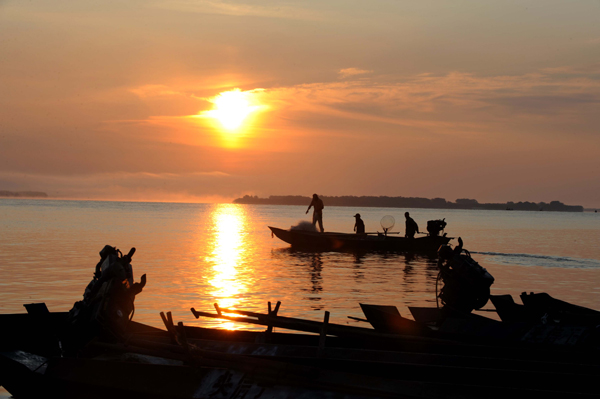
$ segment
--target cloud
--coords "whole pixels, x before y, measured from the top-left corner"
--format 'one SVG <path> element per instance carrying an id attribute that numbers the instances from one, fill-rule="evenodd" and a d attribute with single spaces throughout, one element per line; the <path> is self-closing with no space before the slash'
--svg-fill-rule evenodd
<path id="1" fill-rule="evenodd" d="M 372 73 L 374 71 L 360 69 L 356 68 L 344 68 L 346 69 L 342 69 L 337 73 L 341 76 L 339 77 L 344 79 L 353 76 Z"/>
<path id="2" fill-rule="evenodd" d="M 597 65 L 584 68 L 567 67 L 546 69 L 520 75 L 481 76 L 458 71 L 440 75 L 425 73 L 397 78 L 377 74 L 366 79 L 362 76 L 370 71 L 349 68 L 341 70 L 347 78 L 343 81 L 321 82 L 243 91 L 259 103 L 268 107 L 270 111 L 263 121 L 263 131 L 279 131 L 282 140 L 302 130 L 304 137 L 317 134 L 363 134 L 368 122 L 378 127 L 369 137 L 385 134 L 385 125 L 399 133 L 415 132 L 432 135 L 477 136 L 488 133 L 497 133 L 511 124 L 522 124 L 510 127 L 510 131 L 525 130 L 529 134 L 576 120 L 579 125 L 578 134 L 585 134 L 599 118 L 591 109 L 600 102 L 600 80 L 595 78 L 600 69 Z M 184 92 L 187 88 L 149 85 L 133 89 L 143 101 L 150 101 L 150 95 L 169 95 Z M 159 114 L 148 119 L 150 124 L 181 125 L 183 119 L 163 117 Z M 211 95 L 202 97 L 190 91 L 186 101 L 203 101 L 205 106 L 210 105 Z M 206 111 L 195 108 L 194 114 L 205 115 Z M 358 126 L 354 121 L 362 122 Z"/>
<path id="3" fill-rule="evenodd" d="M 467 73 L 453 72 L 443 75 L 423 74 L 405 78 L 399 81 L 385 81 L 383 76 L 365 80 L 351 80 L 333 83 L 319 83 L 267 90 L 267 95 L 289 103 L 290 108 L 303 107 L 316 112 L 356 119 L 367 118 L 397 124 L 415 124 L 415 120 L 421 120 L 421 124 L 444 121 L 456 124 L 460 118 L 468 116 L 471 120 L 492 119 L 494 115 L 503 115 L 505 111 L 521 116 L 545 114 L 559 118 L 559 114 L 569 114 L 573 112 L 590 113 L 589 106 L 595 106 L 600 99 L 600 81 L 595 79 L 595 70 L 562 69 L 541 71 L 522 75 L 508 76 L 479 76 Z M 491 104 L 495 105 L 495 109 L 490 109 Z"/>
<path id="4" fill-rule="evenodd" d="M 175 1 L 160 1 L 153 4 L 153 6 L 158 8 L 184 12 L 208 14 L 216 14 L 240 17 L 260 17 L 290 19 L 301 20 L 319 20 L 323 19 L 321 14 L 311 9 L 303 7 L 299 7 L 294 4 L 285 4 L 285 2 L 273 2 L 263 1 L 262 4 L 258 1 L 254 2 L 207 0 L 177 0 Z"/>
<path id="5" fill-rule="evenodd" d="M 588 93 L 567 93 L 560 95 L 531 95 L 511 96 L 492 98 L 488 100 L 489 103 L 507 107 L 518 113 L 527 113 L 541 115 L 553 115 L 559 113 L 563 113 L 581 106 L 591 105 L 598 106 L 600 103 L 600 93 L 596 94 Z"/>

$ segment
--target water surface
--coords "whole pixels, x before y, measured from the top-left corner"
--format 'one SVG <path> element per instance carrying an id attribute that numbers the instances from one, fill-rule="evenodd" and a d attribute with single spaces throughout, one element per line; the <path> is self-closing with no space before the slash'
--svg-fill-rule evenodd
<path id="1" fill-rule="evenodd" d="M 410 315 L 407 306 L 435 306 L 436 258 L 388 253 L 357 254 L 332 252 L 316 253 L 291 251 L 287 244 L 271 236 L 268 225 L 287 228 L 309 218 L 302 206 L 281 206 L 33 200 L 1 199 L 0 204 L 0 273 L 0 313 L 23 312 L 23 303 L 46 302 L 51 311 L 67 311 L 82 295 L 99 259 L 98 253 L 106 243 L 127 252 L 132 246 L 137 248 L 133 263 L 136 280 L 145 272 L 149 283 L 136 300 L 135 320 L 161 327 L 160 311 L 173 311 L 175 320 L 195 325 L 235 328 L 261 328 L 253 326 L 241 326 L 212 319 L 196 320 L 188 309 L 214 311 L 213 304 L 266 313 L 267 302 L 282 302 L 280 315 L 320 320 L 325 310 L 330 311 L 333 322 L 357 325 L 346 316 L 362 317 L 359 302 L 399 306 L 401 314 Z M 408 210 L 424 231 L 427 220 L 445 218 L 448 223 L 446 231 L 450 236 L 461 236 L 477 261 L 495 276 L 492 294 L 512 294 L 516 298 L 522 291 L 543 292 L 579 305 L 600 309 L 600 226 L 598 214 L 509 211 L 483 211 L 328 207 L 325 203 L 324 224 L 327 231 L 352 232 L 355 213 L 360 212 L 368 231 L 380 230 L 379 221 L 385 214 L 396 217 L 396 231 L 404 231 L 403 213 Z"/>

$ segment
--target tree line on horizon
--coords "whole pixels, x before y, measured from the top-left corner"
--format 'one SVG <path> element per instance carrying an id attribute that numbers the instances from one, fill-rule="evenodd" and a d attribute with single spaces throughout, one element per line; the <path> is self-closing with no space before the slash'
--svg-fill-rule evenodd
<path id="1" fill-rule="evenodd" d="M 492 210 L 516 210 L 539 211 L 580 212 L 584 211 L 583 206 L 575 205 L 566 205 L 560 201 L 542 202 L 538 203 L 530 202 L 480 203 L 474 199 L 458 199 L 454 202 L 447 201 L 443 198 L 398 197 L 380 196 L 320 196 L 326 206 L 369 207 L 414 208 L 447 209 L 460 209 L 469 210 L 473 209 Z M 238 204 L 288 205 L 309 205 L 312 198 L 304 196 L 270 196 L 266 199 L 255 196 L 246 195 L 241 198 L 234 199 L 233 203 Z"/>
<path id="2" fill-rule="evenodd" d="M 0 197 L 8 197 L 31 198 L 46 198 L 48 197 L 47 193 L 43 192 L 33 191 L 19 191 L 17 192 L 4 190 L 0 190 Z"/>

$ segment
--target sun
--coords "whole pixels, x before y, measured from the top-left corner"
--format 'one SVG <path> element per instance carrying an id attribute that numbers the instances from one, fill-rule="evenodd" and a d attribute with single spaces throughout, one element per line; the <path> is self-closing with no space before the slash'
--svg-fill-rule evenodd
<path id="1" fill-rule="evenodd" d="M 208 100 L 215 105 L 215 109 L 203 112 L 203 115 L 213 118 L 219 121 L 223 128 L 232 131 L 239 129 L 248 116 L 262 107 L 259 105 L 252 105 L 251 101 L 253 92 L 243 92 L 238 88 L 229 91 L 223 92 Z"/>

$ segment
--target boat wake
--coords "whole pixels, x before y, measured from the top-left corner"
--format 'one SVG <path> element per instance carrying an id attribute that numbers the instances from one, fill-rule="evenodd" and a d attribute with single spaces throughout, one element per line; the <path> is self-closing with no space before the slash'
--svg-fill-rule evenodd
<path id="1" fill-rule="evenodd" d="M 471 251 L 472 254 L 478 254 L 492 257 L 492 261 L 499 264 L 529 266 L 559 267 L 562 268 L 583 268 L 587 269 L 600 268 L 600 260 L 553 256 L 511 253 L 485 252 L 479 252 Z"/>

